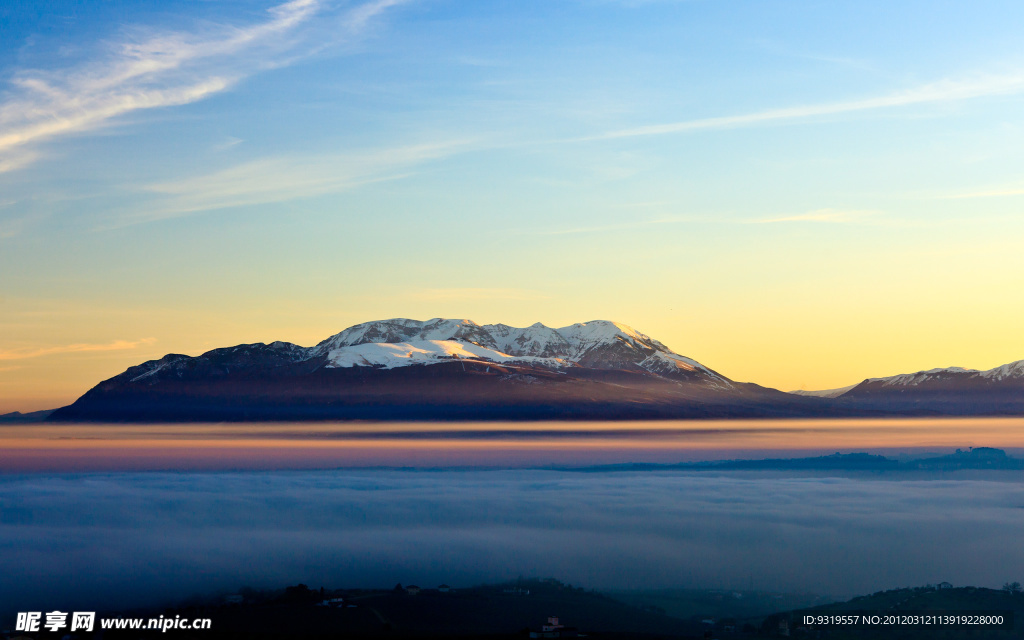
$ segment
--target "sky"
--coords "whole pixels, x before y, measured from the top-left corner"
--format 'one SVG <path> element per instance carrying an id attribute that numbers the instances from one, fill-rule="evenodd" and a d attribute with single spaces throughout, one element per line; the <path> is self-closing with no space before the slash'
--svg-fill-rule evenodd
<path id="1" fill-rule="evenodd" d="M 459 2 L 443 0 L 157 2 L 151 1 L 5 3 L 0 14 L 0 412 L 45 409 L 66 404 L 101 380 L 148 359 L 242 343 L 284 340 L 307 346 L 358 322 L 395 317 L 448 317 L 521 326 L 607 319 L 628 324 L 733 379 L 785 389 L 837 388 L 871 377 L 952 365 L 984 369 L 1024 358 L 1024 211 L 1024 50 L 1019 35 L 1024 6 L 1011 2 L 760 2 L 568 0 Z"/>

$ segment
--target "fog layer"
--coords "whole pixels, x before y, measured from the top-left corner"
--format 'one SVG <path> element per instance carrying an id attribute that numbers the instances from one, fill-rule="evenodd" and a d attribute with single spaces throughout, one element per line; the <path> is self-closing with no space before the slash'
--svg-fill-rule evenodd
<path id="1" fill-rule="evenodd" d="M 1024 526 L 1024 483 L 983 480 L 904 480 L 688 474 L 668 472 L 594 473 L 521 471 L 370 471 L 0 476 L 0 601 L 8 611 L 65 608 L 114 608 L 172 602 L 191 595 L 235 591 L 241 587 L 278 588 L 301 581 L 314 587 L 392 586 L 396 583 L 464 585 L 527 576 L 550 576 L 591 588 L 702 587 L 851 594 L 943 581 L 992 587 L 1024 578 L 1024 552 L 1018 537 Z"/>

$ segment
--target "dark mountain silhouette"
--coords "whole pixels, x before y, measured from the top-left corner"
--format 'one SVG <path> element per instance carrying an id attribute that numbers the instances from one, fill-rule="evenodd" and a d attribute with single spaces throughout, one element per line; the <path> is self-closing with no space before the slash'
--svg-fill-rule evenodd
<path id="1" fill-rule="evenodd" d="M 844 391 L 788 393 L 735 381 L 625 325 L 607 321 L 592 321 L 555 329 L 537 323 L 527 328 L 477 324 L 469 320 L 436 319 L 425 321 L 394 319 L 357 324 L 309 348 L 283 342 L 249 344 L 213 350 L 195 357 L 175 353 L 139 365 L 97 385 L 71 405 L 54 411 L 49 420 L 77 421 L 442 420 L 590 420 L 945 415 L 1024 415 L 1024 361 L 984 372 L 952 368 L 867 380 Z"/>
<path id="2" fill-rule="evenodd" d="M 833 398 L 842 407 L 894 414 L 929 415 L 1024 415 L 1024 361 L 1017 361 L 986 371 L 973 370 L 956 367 L 941 368 L 887 377 L 868 379 L 847 388 L 814 392 L 793 392 L 800 395 Z"/>
<path id="3" fill-rule="evenodd" d="M 803 398 L 751 384 L 737 383 L 624 325 L 600 320 L 553 329 L 538 324 L 522 329 L 501 325 L 479 325 L 467 320 L 413 320 L 397 319 L 356 325 L 308 349 L 284 342 L 251 344 L 213 350 L 196 357 L 173 354 L 134 367 L 97 385 L 73 404 L 53 412 L 52 420 L 139 421 L 180 421 L 354 419 L 374 420 L 629 419 L 804 416 L 830 414 L 828 402 L 818 398 Z"/>

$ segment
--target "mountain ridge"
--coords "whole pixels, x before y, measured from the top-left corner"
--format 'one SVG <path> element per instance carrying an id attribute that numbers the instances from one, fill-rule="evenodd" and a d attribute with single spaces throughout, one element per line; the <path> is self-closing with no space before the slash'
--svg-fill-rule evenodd
<path id="1" fill-rule="evenodd" d="M 859 388 L 867 386 L 878 388 L 890 388 L 930 386 L 946 380 L 955 379 L 963 381 L 992 382 L 996 383 L 1011 380 L 1019 380 L 1024 386 L 1024 360 L 1018 360 L 986 370 L 970 369 L 956 366 L 935 368 L 888 376 L 868 378 L 858 383 L 835 389 L 817 390 L 796 390 L 789 393 L 822 397 L 841 397 Z"/>
<path id="2" fill-rule="evenodd" d="M 521 329 L 502 324 L 480 325 L 470 320 L 435 318 L 425 321 L 395 318 L 356 324 L 308 348 L 285 342 L 245 344 L 211 350 L 195 357 L 175 353 L 134 366 L 94 387 L 72 404 L 53 413 L 52 420 L 111 420 L 116 421 L 350 419 L 381 420 L 657 419 L 812 414 L 820 409 L 812 399 L 796 399 L 779 391 L 733 381 L 692 359 L 674 352 L 664 344 L 624 324 L 601 320 L 578 323 L 555 329 L 539 323 Z"/>
<path id="3" fill-rule="evenodd" d="M 467 319 L 425 319 L 392 318 L 353 325 L 308 348 L 282 341 L 238 345 L 210 350 L 198 356 L 172 354 L 136 365 L 98 384 L 71 405 L 54 411 L 50 420 L 112 420 L 116 421 L 348 419 L 371 420 L 584 420 L 927 415 L 1024 415 L 1024 360 L 985 371 L 949 368 L 865 380 L 851 387 L 827 391 L 786 393 L 750 383 L 736 382 L 627 325 L 599 319 L 552 329 L 539 322 L 523 329 L 503 324 L 481 325 Z"/>
<path id="4" fill-rule="evenodd" d="M 869 378 L 850 386 L 832 390 L 790 392 L 799 395 L 833 399 L 840 406 L 900 414 L 983 415 L 1024 415 L 1024 360 L 1019 360 L 986 370 L 978 370 L 959 367 L 945 367 L 883 377 Z"/>

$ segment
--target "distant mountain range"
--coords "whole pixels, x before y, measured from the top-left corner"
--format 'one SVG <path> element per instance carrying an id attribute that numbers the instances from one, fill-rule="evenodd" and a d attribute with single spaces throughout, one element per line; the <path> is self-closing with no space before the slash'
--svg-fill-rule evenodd
<path id="1" fill-rule="evenodd" d="M 7 423 L 39 422 L 49 417 L 55 410 L 43 410 L 25 413 L 17 412 L 17 411 L 4 414 L 0 414 L 0 424 Z"/>
<path id="2" fill-rule="evenodd" d="M 991 414 L 995 415 L 1024 414 L 1024 359 L 985 371 L 955 367 L 941 368 L 887 377 L 867 379 L 860 383 L 839 389 L 820 391 L 798 391 L 794 394 L 835 399 L 841 406 L 897 413 L 909 413 L 967 415 Z"/>
<path id="3" fill-rule="evenodd" d="M 636 419 L 1024 413 L 1024 361 L 989 372 L 948 369 L 865 381 L 841 391 L 788 393 L 731 380 L 696 361 L 676 353 L 658 341 L 623 324 L 599 320 L 553 329 L 538 323 L 522 329 L 502 324 L 480 325 L 465 319 L 393 319 L 357 324 L 309 348 L 283 342 L 249 344 L 213 350 L 196 357 L 174 354 L 141 364 L 97 385 L 74 403 L 52 413 L 50 420 L 153 421 L 360 419 L 371 420 Z"/>
<path id="4" fill-rule="evenodd" d="M 741 459 L 667 464 L 657 463 L 632 463 L 601 465 L 571 469 L 578 472 L 637 471 L 662 470 L 711 471 L 733 470 L 752 471 L 816 471 L 833 472 L 837 471 L 854 472 L 938 472 L 968 470 L 1024 470 L 1024 459 L 1008 456 L 1004 450 L 990 447 L 975 447 L 963 450 L 957 449 L 953 454 L 906 459 L 897 459 L 861 452 L 810 457 L 765 459 Z"/>

